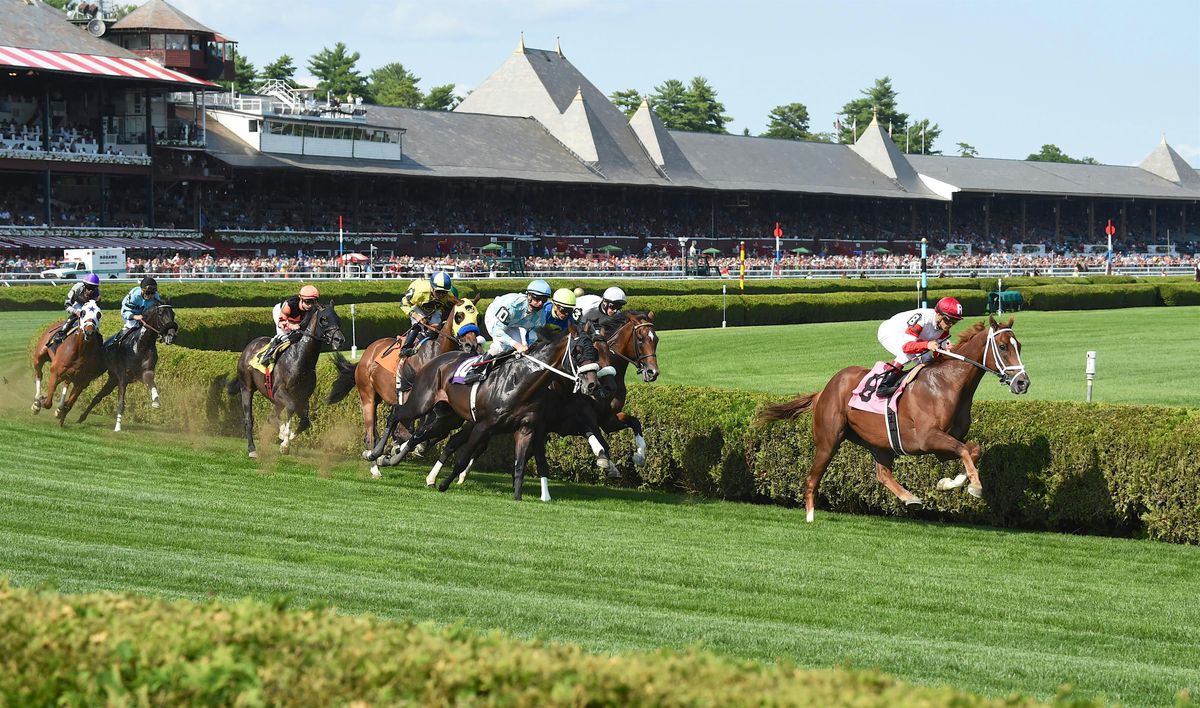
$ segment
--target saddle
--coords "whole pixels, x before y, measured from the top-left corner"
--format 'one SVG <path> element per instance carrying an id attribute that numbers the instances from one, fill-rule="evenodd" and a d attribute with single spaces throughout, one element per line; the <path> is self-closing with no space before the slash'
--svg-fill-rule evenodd
<path id="1" fill-rule="evenodd" d="M 472 381 L 468 382 L 467 378 L 474 374 L 482 373 L 478 370 L 485 368 L 476 366 L 485 355 L 476 355 L 464 360 L 454 371 L 450 380 L 450 384 L 464 384 L 482 381 L 485 376 L 472 377 Z"/>
<path id="2" fill-rule="evenodd" d="M 260 362 L 260 357 L 265 350 L 270 346 L 270 342 L 255 350 L 248 363 L 254 369 L 267 376 L 269 376 L 274 367 L 279 355 L 292 345 L 291 339 L 285 339 L 277 348 L 271 360 L 268 364 L 264 365 Z"/>
<path id="3" fill-rule="evenodd" d="M 402 353 L 402 347 L 404 336 L 402 335 L 396 337 L 392 343 L 382 352 L 375 359 L 375 363 L 390 373 L 395 375 L 398 369 L 400 362 L 404 357 Z M 433 338 L 428 336 L 420 336 L 413 345 L 414 352 Z"/>
<path id="4" fill-rule="evenodd" d="M 890 446 L 897 453 L 903 455 L 907 454 L 902 446 L 898 417 L 898 403 L 902 394 L 926 364 L 921 362 L 906 373 L 890 397 L 878 397 L 876 391 L 888 367 L 887 362 L 879 362 L 862 378 L 850 396 L 849 406 L 854 409 L 884 415 Z"/>

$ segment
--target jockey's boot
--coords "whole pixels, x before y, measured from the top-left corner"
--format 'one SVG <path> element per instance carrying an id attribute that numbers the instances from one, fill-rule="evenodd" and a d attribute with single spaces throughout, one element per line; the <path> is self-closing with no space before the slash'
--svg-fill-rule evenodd
<path id="1" fill-rule="evenodd" d="M 466 384 L 481 382 L 485 380 L 495 359 L 490 355 L 486 355 L 473 365 L 471 370 L 463 379 Z"/>
<path id="2" fill-rule="evenodd" d="M 886 398 L 891 396 L 898 387 L 905 373 L 903 367 L 894 363 L 890 363 L 884 372 L 876 389 L 875 395 L 880 398 Z"/>
<path id="3" fill-rule="evenodd" d="M 271 363 L 276 351 L 286 336 L 275 335 L 271 340 L 265 350 L 258 356 L 258 363 L 265 367 Z"/>
<path id="4" fill-rule="evenodd" d="M 400 351 L 400 355 L 406 357 L 412 356 L 416 349 L 415 343 L 418 333 L 417 328 L 414 326 L 406 333 Z"/>
<path id="5" fill-rule="evenodd" d="M 67 333 L 76 321 L 75 315 L 71 315 L 55 333 L 47 344 L 48 347 L 54 347 L 61 343 L 64 340 Z"/>

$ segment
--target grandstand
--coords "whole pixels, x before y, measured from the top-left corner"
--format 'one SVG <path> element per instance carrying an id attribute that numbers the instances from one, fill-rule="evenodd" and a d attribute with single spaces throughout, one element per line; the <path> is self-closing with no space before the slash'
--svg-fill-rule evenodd
<path id="1" fill-rule="evenodd" d="M 337 103 L 268 83 L 252 96 L 213 91 L 207 81 L 232 63 L 231 42 L 159 0 L 152 0 L 113 28 L 108 36 L 159 64 L 75 28 L 60 14 L 32 0 L 0 0 L 0 67 L 7 75 L 0 90 L 0 121 L 19 110 L 23 127 L 43 123 L 43 155 L 0 149 L 0 223 L 0 245 L 25 248 L 21 228 L 67 239 L 75 228 L 114 226 L 180 230 L 234 257 L 337 253 L 339 216 L 347 232 L 343 244 L 387 257 L 472 255 L 491 242 L 507 243 L 517 256 L 583 255 L 615 247 L 628 254 L 679 254 L 680 243 L 730 254 L 742 240 L 752 256 L 774 252 L 773 225 L 782 224 L 784 252 L 801 247 L 817 254 L 912 253 L 920 240 L 967 253 L 1082 253 L 1105 241 L 1104 228 L 1111 219 L 1118 251 L 1149 254 L 1195 253 L 1200 176 L 1163 140 L 1138 167 L 1066 164 L 903 154 L 874 120 L 852 146 L 668 131 L 646 103 L 628 119 L 561 51 L 527 48 L 522 38 L 515 51 L 452 112 Z M 15 63 L 13 48 L 110 56 L 176 76 L 157 80 Z M 53 130 L 91 131 L 95 149 L 54 153 Z M 23 101 L 52 107 L 35 121 Z M 217 71 L 199 60 L 217 59 Z M 122 117 L 124 130 L 108 132 Z"/>

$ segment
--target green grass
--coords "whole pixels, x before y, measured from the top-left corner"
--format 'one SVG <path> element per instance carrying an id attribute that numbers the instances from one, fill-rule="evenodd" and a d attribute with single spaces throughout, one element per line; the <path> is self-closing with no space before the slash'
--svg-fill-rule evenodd
<path id="1" fill-rule="evenodd" d="M 1200 405 L 1196 385 L 1180 385 L 1181 380 L 1192 380 L 1200 343 L 1200 307 L 1176 307 L 1066 312 L 1022 312 L 1015 315 L 1014 332 L 1023 345 L 1022 355 L 1032 381 L 1028 398 L 1052 400 L 1085 400 L 1086 384 L 1084 369 L 1087 350 L 1097 351 L 1097 373 L 1094 390 L 1094 401 L 1193 406 Z M 889 355 L 876 341 L 877 321 L 741 328 L 670 331 L 660 333 L 661 382 L 767 391 L 785 395 L 820 390 L 838 369 L 852 365 L 868 366 Z M 978 387 L 977 399 L 1007 399 L 1013 396 L 991 376 Z M 957 330 L 979 318 L 968 318 Z"/>
<path id="2" fill-rule="evenodd" d="M 312 457 L 248 462 L 237 439 L 178 440 L 164 433 L 137 428 L 115 435 L 102 423 L 58 429 L 49 419 L 0 417 L 0 571 L 22 585 L 50 582 L 65 591 L 122 590 L 171 597 L 270 597 L 289 592 L 300 602 L 330 601 L 344 611 L 431 620 L 572 642 L 600 652 L 700 645 L 730 656 L 768 660 L 786 656 L 802 665 L 873 667 L 923 685 L 947 684 L 996 696 L 1018 691 L 1046 698 L 1067 682 L 1083 693 L 1134 704 L 1167 704 L 1181 688 L 1200 689 L 1200 607 L 1194 601 L 1200 548 L 1132 541 L 1016 532 L 825 513 L 811 526 L 793 509 L 691 500 L 677 495 L 555 484 L 555 503 L 512 502 L 505 477 L 484 475 L 444 495 L 425 489 L 420 468 L 405 467 L 383 482 L 365 479 L 362 465 Z"/>

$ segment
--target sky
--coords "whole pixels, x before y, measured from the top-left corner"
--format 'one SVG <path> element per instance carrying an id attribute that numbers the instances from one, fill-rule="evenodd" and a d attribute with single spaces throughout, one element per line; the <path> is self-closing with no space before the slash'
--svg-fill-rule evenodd
<path id="1" fill-rule="evenodd" d="M 831 131 L 838 110 L 881 77 L 889 75 L 898 94 L 898 108 L 913 120 L 930 119 L 944 131 L 936 146 L 945 154 L 956 154 L 958 141 L 975 146 L 980 157 L 1022 159 L 1051 142 L 1073 157 L 1092 157 L 1105 164 L 1137 165 L 1164 139 L 1193 166 L 1200 166 L 1200 0 L 927 0 L 915 4 L 861 0 L 856 3 L 678 0 L 168 0 L 192 17 L 239 42 L 239 50 L 259 67 L 286 53 L 292 56 L 303 78 L 311 55 L 340 41 L 361 54 L 358 67 L 363 72 L 397 61 L 421 78 L 421 89 L 454 82 L 463 93 L 483 82 L 514 50 L 522 31 L 528 48 L 553 49 L 558 37 L 565 57 L 605 94 L 632 88 L 646 95 L 665 80 L 705 76 L 732 117 L 729 133 L 763 133 L 774 106 L 800 101 L 809 109 L 811 131 Z"/>

